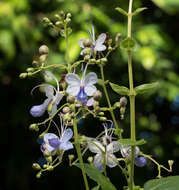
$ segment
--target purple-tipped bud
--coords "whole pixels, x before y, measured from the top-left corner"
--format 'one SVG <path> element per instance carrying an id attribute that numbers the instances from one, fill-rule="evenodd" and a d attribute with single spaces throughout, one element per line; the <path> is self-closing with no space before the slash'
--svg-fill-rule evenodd
<path id="1" fill-rule="evenodd" d="M 135 160 L 135 165 L 139 167 L 144 167 L 147 163 L 147 159 L 145 157 L 141 156 L 140 157 L 136 157 Z"/>
<path id="2" fill-rule="evenodd" d="M 81 86 L 80 91 L 77 96 L 77 100 L 85 104 L 87 103 L 87 95 L 84 90 L 84 87 L 82 87 Z"/>
<path id="3" fill-rule="evenodd" d="M 39 117 L 43 115 L 46 109 L 47 108 L 43 105 L 45 104 L 40 104 L 42 105 L 38 105 L 32 106 L 32 108 L 30 110 L 30 114 L 34 117 Z"/>

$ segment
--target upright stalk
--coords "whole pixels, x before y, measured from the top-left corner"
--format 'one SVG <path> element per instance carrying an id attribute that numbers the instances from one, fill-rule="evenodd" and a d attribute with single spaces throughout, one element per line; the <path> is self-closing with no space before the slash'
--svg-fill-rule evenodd
<path id="1" fill-rule="evenodd" d="M 129 95 L 130 103 L 130 121 L 131 139 L 132 141 L 136 141 L 135 128 L 135 93 L 133 85 L 133 80 L 132 63 L 132 54 L 130 48 L 128 51 L 127 49 L 128 57 L 128 65 L 129 83 L 130 91 Z M 131 161 L 129 169 L 129 190 L 133 190 L 134 184 L 134 168 L 135 150 L 135 146 L 131 146 Z M 133 0 L 129 0 L 128 18 L 128 35 L 129 39 L 131 37 L 131 33 L 132 17 L 132 8 Z"/>
<path id="2" fill-rule="evenodd" d="M 89 190 L 89 187 L 85 171 L 83 160 L 81 151 L 80 146 L 80 144 L 78 140 L 78 133 L 76 120 L 74 117 L 74 127 L 73 125 L 74 129 L 75 144 L 75 145 L 79 161 L 80 161 L 81 168 L 84 181 L 86 190 Z"/>

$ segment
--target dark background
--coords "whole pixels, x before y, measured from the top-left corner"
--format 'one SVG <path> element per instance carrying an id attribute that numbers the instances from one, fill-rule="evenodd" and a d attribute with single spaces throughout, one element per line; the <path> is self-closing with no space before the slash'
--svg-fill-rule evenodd
<path id="1" fill-rule="evenodd" d="M 84 189 L 83 182 L 80 170 L 74 167 L 70 168 L 68 165 L 68 159 L 65 158 L 63 164 L 50 173 L 43 175 L 41 179 L 35 179 L 36 172 L 31 168 L 32 163 L 37 162 L 41 156 L 39 146 L 36 141 L 38 134 L 34 132 L 29 131 L 28 126 L 32 123 L 42 121 L 31 117 L 29 113 L 30 106 L 40 102 L 42 97 L 40 94 L 32 97 L 30 94 L 31 89 L 42 82 L 42 78 L 35 77 L 22 80 L 18 77 L 20 73 L 25 71 L 26 68 L 31 67 L 32 60 L 38 55 L 38 49 L 40 45 L 45 44 L 50 48 L 49 63 L 55 63 L 64 62 L 64 41 L 54 31 L 47 27 L 42 23 L 42 19 L 45 15 L 53 19 L 53 15 L 61 10 L 72 13 L 72 25 L 73 33 L 71 37 L 71 61 L 77 60 L 80 50 L 77 43 L 80 38 L 87 35 L 87 30 L 91 27 L 91 23 L 95 24 L 96 34 L 108 31 L 113 39 L 118 32 L 122 34 L 123 38 L 126 36 L 126 18 L 113 9 L 119 6 L 127 10 L 128 5 L 128 1 L 122 0 L 115 0 L 111 1 L 101 0 L 96 1 L 76 0 L 41 0 L 37 1 L 31 0 L 0 0 L 0 98 L 1 102 L 0 111 L 0 125 L 1 133 L 0 144 L 1 160 L 0 164 L 1 170 L 0 190 L 8 190 L 15 189 L 22 190 L 51 189 L 55 188 L 62 189 Z M 179 56 L 178 35 L 179 27 L 178 16 L 179 4 L 178 0 L 163 0 L 163 4 L 156 0 L 153 2 L 148 0 L 142 1 L 138 0 L 134 0 L 134 9 L 141 7 L 148 7 L 148 9 L 133 19 L 133 36 L 139 44 L 133 55 L 134 59 L 134 64 L 133 62 L 135 86 L 144 83 L 156 81 L 160 81 L 160 89 L 153 94 L 137 97 L 136 102 L 136 117 L 137 139 L 144 138 L 149 142 L 142 147 L 143 152 L 153 155 L 161 164 L 167 165 L 167 160 L 171 159 L 177 160 L 179 156 L 179 136 L 178 132 L 179 122 L 179 69 L 178 62 Z M 127 61 L 127 57 L 124 51 L 120 48 L 111 54 L 109 63 L 105 67 L 105 78 L 120 85 L 128 85 Z M 141 168 L 136 168 L 136 184 L 142 184 L 150 178 L 155 178 L 157 174 L 157 170 L 152 163 L 148 162 L 148 166 Z M 102 129 L 100 123 L 87 119 L 84 123 L 84 127 L 80 126 L 79 131 L 89 136 L 96 136 Z M 108 171 L 112 181 L 118 189 L 123 185 L 124 179 L 119 170 L 116 168 Z M 124 136 L 129 138 L 129 106 L 128 104 L 124 122 L 120 121 L 120 125 L 124 130 Z M 112 102 L 119 100 L 119 97 L 109 88 L 111 94 Z M 172 175 L 177 175 L 179 168 L 178 163 L 175 162 Z M 90 67 L 89 69 L 99 72 L 98 68 L 94 68 Z M 163 176 L 171 175 L 164 172 Z M 105 100 L 102 100 L 102 104 L 105 104 Z M 56 73 L 59 78 L 60 80 L 60 74 Z M 91 182 L 94 187 L 95 183 Z"/>

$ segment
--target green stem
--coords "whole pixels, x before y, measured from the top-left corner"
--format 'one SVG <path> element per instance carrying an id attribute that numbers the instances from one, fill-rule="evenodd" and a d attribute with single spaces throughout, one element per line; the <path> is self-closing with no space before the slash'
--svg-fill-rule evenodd
<path id="1" fill-rule="evenodd" d="M 135 94 L 133 82 L 132 62 L 132 54 L 130 48 L 128 51 L 128 66 L 129 82 L 130 92 L 129 96 L 130 102 L 130 123 L 131 135 L 131 139 L 132 141 L 136 141 L 135 128 Z M 135 150 L 135 146 L 131 146 L 131 162 L 129 166 L 129 190 L 133 190 L 134 182 L 134 168 Z M 128 36 L 130 39 L 131 35 L 132 17 L 132 6 L 133 0 L 131 0 L 129 1 L 128 18 Z"/>
<path id="2" fill-rule="evenodd" d="M 75 144 L 76 149 L 77 153 L 80 163 L 83 177 L 85 185 L 86 190 L 89 190 L 89 187 L 85 171 L 83 160 L 80 147 L 80 144 L 78 140 L 78 133 L 76 120 L 74 117 L 74 130 Z"/>
<path id="3" fill-rule="evenodd" d="M 111 104 L 108 94 L 106 87 L 105 82 L 104 76 L 103 65 L 100 65 L 100 70 L 103 83 L 102 87 L 103 85 L 103 88 L 105 95 L 109 108 L 110 113 L 113 121 L 116 128 L 119 128 L 118 124 L 115 117 Z"/>

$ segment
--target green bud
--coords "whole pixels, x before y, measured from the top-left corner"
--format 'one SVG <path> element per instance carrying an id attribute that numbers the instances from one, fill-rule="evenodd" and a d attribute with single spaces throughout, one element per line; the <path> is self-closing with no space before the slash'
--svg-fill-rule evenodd
<path id="1" fill-rule="evenodd" d="M 123 108 L 124 107 L 127 105 L 127 98 L 125 97 L 121 97 L 120 100 L 120 104 Z"/>
<path id="2" fill-rule="evenodd" d="M 99 112 L 98 115 L 103 116 L 104 114 L 104 112 Z"/>
<path id="3" fill-rule="evenodd" d="M 34 60 L 33 59 L 32 65 L 34 66 L 38 66 L 38 62 Z"/>
<path id="4" fill-rule="evenodd" d="M 28 72 L 27 74 L 28 76 L 32 76 L 34 74 L 32 72 Z"/>
<path id="5" fill-rule="evenodd" d="M 76 111 L 75 110 L 75 104 L 71 104 L 70 107 L 69 107 L 72 112 Z"/>
<path id="6" fill-rule="evenodd" d="M 64 112 L 62 113 L 66 113 L 65 114 L 69 112 L 70 112 L 70 108 L 66 106 L 65 106 L 62 111 Z"/>
<path id="7" fill-rule="evenodd" d="M 49 166 L 46 164 L 44 164 L 43 167 L 45 169 Z"/>
<path id="8" fill-rule="evenodd" d="M 62 9 L 60 12 L 60 16 L 64 16 L 64 11 Z"/>
<path id="9" fill-rule="evenodd" d="M 101 108 L 98 106 L 96 106 L 95 109 L 96 112 L 100 112 Z"/>
<path id="10" fill-rule="evenodd" d="M 48 23 L 50 23 L 50 20 L 46 17 L 44 17 L 43 20 L 43 22 Z"/>
<path id="11" fill-rule="evenodd" d="M 49 52 L 49 48 L 45 45 L 41 45 L 43 46 L 40 46 L 39 50 L 39 54 L 43 55 L 44 54 L 48 54 Z"/>
<path id="12" fill-rule="evenodd" d="M 107 58 L 101 58 L 101 62 L 104 63 L 108 62 L 107 61 Z"/>
<path id="13" fill-rule="evenodd" d="M 48 112 L 51 112 L 53 107 L 52 101 L 48 106 L 47 109 Z"/>
<path id="14" fill-rule="evenodd" d="M 47 54 L 44 54 L 40 56 L 39 59 L 40 62 L 44 62 L 46 59 L 47 58 Z"/>
<path id="15" fill-rule="evenodd" d="M 57 14 L 56 14 L 53 16 L 57 19 L 61 19 L 59 15 Z"/>
<path id="16" fill-rule="evenodd" d="M 69 113 L 66 113 L 63 117 L 64 121 L 70 121 L 71 119 L 71 117 Z"/>
<path id="17" fill-rule="evenodd" d="M 123 116 L 125 113 L 126 108 L 125 107 L 121 107 L 120 110 L 120 112 Z"/>
<path id="18" fill-rule="evenodd" d="M 96 59 L 90 59 L 89 62 L 89 64 L 96 64 Z"/>
<path id="19" fill-rule="evenodd" d="M 33 72 L 35 69 L 31 67 L 29 68 L 27 68 L 26 71 L 29 72 Z"/>
<path id="20" fill-rule="evenodd" d="M 93 95 L 93 97 L 95 101 L 99 101 L 101 99 L 102 95 L 101 91 L 97 90 Z"/>
<path id="21" fill-rule="evenodd" d="M 91 48 L 90 47 L 86 47 L 84 50 L 83 55 L 90 55 L 91 53 Z"/>
<path id="22" fill-rule="evenodd" d="M 109 51 L 112 51 L 113 49 L 110 45 L 108 48 Z"/>
<path id="23" fill-rule="evenodd" d="M 22 79 L 23 79 L 27 77 L 29 75 L 26 73 L 22 73 L 18 76 Z"/>
<path id="24" fill-rule="evenodd" d="M 71 22 L 71 19 L 70 18 L 66 18 L 65 21 L 65 23 L 67 23 Z"/>
<path id="25" fill-rule="evenodd" d="M 69 154 L 71 155 L 68 155 L 69 160 L 72 161 L 74 159 L 74 155 L 73 154 Z"/>
<path id="26" fill-rule="evenodd" d="M 46 161 L 50 163 L 52 162 L 52 156 L 47 156 L 49 157 L 45 157 Z"/>
<path id="27" fill-rule="evenodd" d="M 93 157 L 88 157 L 88 159 L 87 159 L 89 163 L 93 163 Z"/>
<path id="28" fill-rule="evenodd" d="M 96 109 L 97 106 L 99 106 L 99 102 L 98 101 L 94 101 L 93 105 Z"/>
<path id="29" fill-rule="evenodd" d="M 108 119 L 105 117 L 100 117 L 100 121 L 106 121 Z"/>
<path id="30" fill-rule="evenodd" d="M 168 165 L 169 163 L 170 170 L 172 170 L 172 167 L 174 163 L 174 160 L 168 160 Z"/>
<path id="31" fill-rule="evenodd" d="M 58 21 L 54 24 L 57 26 L 62 25 L 64 23 L 62 21 Z"/>
<path id="32" fill-rule="evenodd" d="M 30 130 L 36 130 L 37 127 L 38 129 L 38 125 L 36 124 L 31 124 L 29 127 Z"/>
<path id="33" fill-rule="evenodd" d="M 70 18 L 72 16 L 71 13 L 67 13 L 67 18 Z"/>
<path id="34" fill-rule="evenodd" d="M 120 38 L 121 38 L 122 35 L 119 33 L 118 33 L 115 38 L 115 42 L 118 43 Z"/>
<path id="35" fill-rule="evenodd" d="M 36 170 L 40 170 L 41 168 L 39 164 L 37 163 L 33 163 L 32 168 Z"/>
<path id="36" fill-rule="evenodd" d="M 70 95 L 68 96 L 67 97 L 67 101 L 68 103 L 73 104 L 75 101 L 75 97 Z"/>
<path id="37" fill-rule="evenodd" d="M 39 171 L 36 175 L 36 178 L 40 178 L 42 174 L 41 170 L 40 173 Z"/>
<path id="38" fill-rule="evenodd" d="M 121 106 L 120 102 L 116 102 L 114 105 L 115 108 L 120 108 Z"/>

